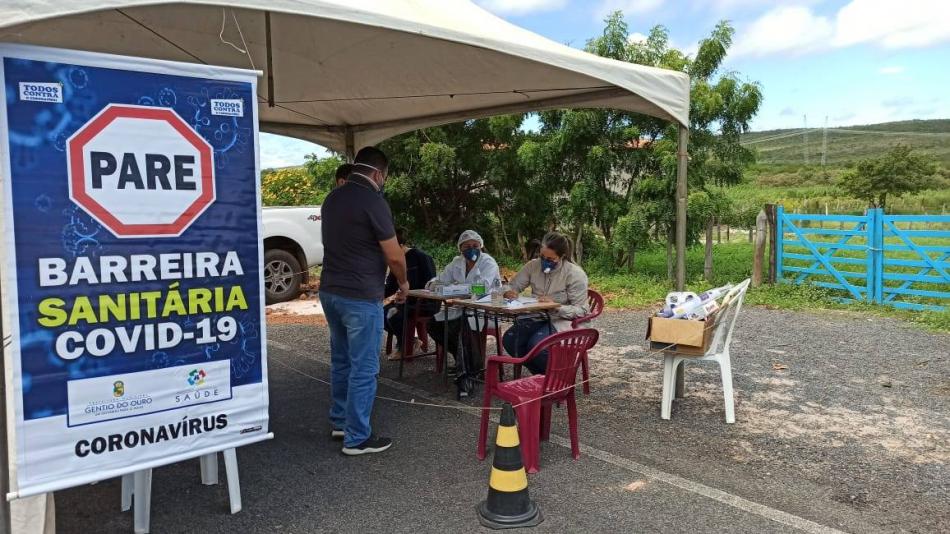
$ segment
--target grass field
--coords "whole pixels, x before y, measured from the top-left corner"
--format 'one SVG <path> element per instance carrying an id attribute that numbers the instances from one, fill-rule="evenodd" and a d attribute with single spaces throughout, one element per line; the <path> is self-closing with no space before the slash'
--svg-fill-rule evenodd
<path id="1" fill-rule="evenodd" d="M 931 155 L 945 167 L 950 167 L 950 119 L 905 121 L 827 129 L 827 145 L 826 164 L 833 167 L 880 155 L 898 143 L 907 145 L 923 153 Z M 825 141 L 822 128 L 803 128 L 754 132 L 743 135 L 742 140 L 743 145 L 756 150 L 758 163 L 768 165 L 803 165 L 807 162 L 814 165 L 820 164 Z"/>
<path id="2" fill-rule="evenodd" d="M 839 310 L 902 318 L 934 330 L 950 332 L 950 311 L 938 312 L 914 312 L 897 310 L 891 307 L 866 304 L 841 304 L 836 299 L 840 293 L 810 285 L 782 284 L 750 289 L 746 303 L 776 308 L 799 310 Z M 662 301 L 668 291 L 674 287 L 666 278 L 666 258 L 664 249 L 656 248 L 638 254 L 634 273 L 626 274 L 589 272 L 592 287 L 604 293 L 608 307 L 623 308 L 640 308 L 653 306 Z M 687 251 L 688 290 L 697 292 L 730 282 L 735 283 L 751 276 L 753 249 L 750 243 L 734 242 L 716 245 L 714 249 L 714 276 L 711 284 L 702 279 L 703 263 L 703 250 L 697 246 Z"/>
<path id="3" fill-rule="evenodd" d="M 601 268 L 596 258 L 585 263 L 592 287 L 603 294 L 608 307 L 625 309 L 630 308 L 645 308 L 657 305 L 675 285 L 667 279 L 666 251 L 664 247 L 656 246 L 637 253 L 633 272 L 619 272 L 611 268 Z M 805 310 L 838 310 L 903 318 L 931 329 L 950 332 L 950 311 L 938 312 L 917 312 L 903 311 L 887 306 L 864 304 L 842 304 L 836 300 L 842 293 L 810 285 L 798 285 L 783 283 L 749 290 L 746 303 L 782 309 Z M 689 248 L 687 252 L 687 289 L 698 293 L 710 287 L 739 282 L 751 276 L 753 252 L 753 245 L 747 241 L 747 234 L 733 231 L 733 241 L 714 245 L 714 277 L 711 283 L 703 279 L 704 252 L 701 246 Z M 420 247 L 433 256 L 439 268 L 447 264 L 456 253 L 453 246 L 420 243 Z M 522 265 L 518 259 L 496 257 L 503 270 L 513 274 Z"/>

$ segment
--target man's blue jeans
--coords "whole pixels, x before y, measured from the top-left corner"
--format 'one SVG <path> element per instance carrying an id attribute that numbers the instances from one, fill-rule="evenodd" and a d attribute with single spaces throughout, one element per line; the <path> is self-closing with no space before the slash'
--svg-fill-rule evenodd
<path id="1" fill-rule="evenodd" d="M 320 298 L 329 327 L 331 356 L 331 389 L 332 403 L 329 416 L 333 428 L 344 430 L 344 447 L 359 446 L 371 436 L 370 419 L 377 387 L 377 377 L 379 370 L 379 356 L 383 327 L 383 308 L 381 302 L 346 298 L 321 291 Z"/>

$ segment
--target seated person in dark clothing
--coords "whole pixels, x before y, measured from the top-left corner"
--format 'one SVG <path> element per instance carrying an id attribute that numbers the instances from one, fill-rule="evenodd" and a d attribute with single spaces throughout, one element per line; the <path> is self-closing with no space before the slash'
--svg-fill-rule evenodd
<path id="1" fill-rule="evenodd" d="M 404 228 L 396 228 L 396 237 L 405 254 L 407 273 L 410 289 L 424 289 L 427 282 L 437 275 L 433 258 L 421 250 L 410 246 L 406 239 L 406 232 Z M 401 358 L 403 349 L 406 345 L 403 338 L 405 318 L 403 314 L 404 309 L 403 305 L 392 303 L 386 306 L 384 310 L 384 326 L 387 332 L 395 337 L 397 347 L 388 360 L 397 360 Z M 418 304 L 419 308 L 417 313 L 422 317 L 431 316 L 438 311 L 438 302 L 424 300 Z M 387 278 L 385 292 L 387 297 L 395 294 L 398 290 L 398 284 L 394 276 L 390 273 Z M 408 310 L 411 315 L 416 309 L 416 299 L 409 298 L 408 303 Z M 418 343 L 412 331 L 412 343 Z"/>

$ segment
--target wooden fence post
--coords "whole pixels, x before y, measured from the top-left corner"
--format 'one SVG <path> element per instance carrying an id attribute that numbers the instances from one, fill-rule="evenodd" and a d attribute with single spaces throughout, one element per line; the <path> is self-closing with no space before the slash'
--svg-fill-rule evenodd
<path id="1" fill-rule="evenodd" d="M 777 213 L 775 204 L 766 204 L 765 209 L 767 218 L 770 249 L 769 260 L 768 283 L 773 285 L 777 279 L 777 267 L 776 262 L 777 256 L 778 236 L 776 235 L 777 227 Z"/>
<path id="2" fill-rule="evenodd" d="M 761 286 L 763 278 L 763 267 L 765 251 L 766 237 L 767 216 L 765 210 L 761 210 L 756 218 L 755 239 L 753 260 L 752 287 L 757 287 Z"/>

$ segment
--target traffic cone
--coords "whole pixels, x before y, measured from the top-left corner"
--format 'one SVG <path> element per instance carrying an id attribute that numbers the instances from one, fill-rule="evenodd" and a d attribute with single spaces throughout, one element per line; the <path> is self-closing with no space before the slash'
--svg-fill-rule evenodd
<path id="1" fill-rule="evenodd" d="M 538 505 L 529 498 L 527 479 L 520 451 L 520 444 L 514 411 L 511 404 L 505 402 L 497 434 L 495 449 L 487 499 L 477 507 L 480 523 L 484 526 L 495 529 L 519 528 L 536 526 L 543 520 Z"/>

